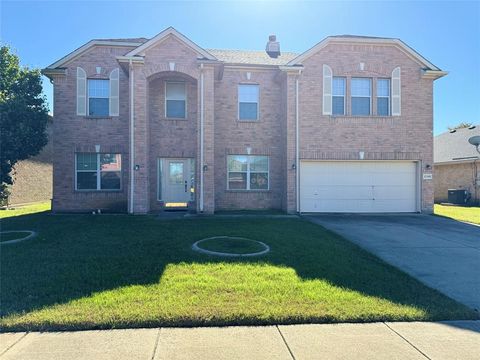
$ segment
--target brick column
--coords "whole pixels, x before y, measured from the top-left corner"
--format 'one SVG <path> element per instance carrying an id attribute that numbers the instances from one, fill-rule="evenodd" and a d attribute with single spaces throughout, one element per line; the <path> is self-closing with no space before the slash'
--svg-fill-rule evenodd
<path id="1" fill-rule="evenodd" d="M 139 165 L 139 169 L 133 171 L 134 180 L 133 203 L 133 213 L 138 214 L 146 214 L 149 210 L 149 195 L 148 197 L 149 182 L 148 173 L 149 175 L 148 138 L 148 130 L 149 126 L 147 112 L 147 106 L 148 82 L 143 70 L 143 64 L 133 64 L 134 100 L 134 127 L 133 131 L 134 147 L 134 153 L 133 166 Z M 131 199 L 130 194 L 131 188 L 132 174 L 130 174 L 129 182 L 129 206 Z M 131 132 L 131 123 L 128 128 Z"/>
<path id="2" fill-rule="evenodd" d="M 199 174 L 203 173 L 203 212 L 209 214 L 213 213 L 215 208 L 214 176 L 215 172 L 214 163 L 214 69 L 213 65 L 203 65 L 203 88 L 203 140 L 204 144 L 203 149 L 203 164 L 200 163 L 200 155 L 198 156 L 199 162 Z M 201 78 L 198 83 L 199 104 L 201 101 L 201 93 L 202 89 Z M 199 140 L 199 155 L 200 153 L 201 131 L 198 132 Z M 199 120 L 199 130 L 200 128 L 201 105 L 200 103 Z M 197 207 L 200 211 L 200 200 Z M 206 171 L 204 166 L 206 164 Z"/>
<path id="3" fill-rule="evenodd" d="M 286 73 L 284 88 L 285 93 L 284 98 L 285 103 L 286 125 L 286 182 L 285 186 L 286 190 L 286 203 L 284 207 L 288 213 L 292 213 L 296 212 L 296 170 L 291 166 L 294 165 L 299 169 L 300 164 L 296 164 L 296 79 L 298 75 L 298 72 L 289 72 Z"/>

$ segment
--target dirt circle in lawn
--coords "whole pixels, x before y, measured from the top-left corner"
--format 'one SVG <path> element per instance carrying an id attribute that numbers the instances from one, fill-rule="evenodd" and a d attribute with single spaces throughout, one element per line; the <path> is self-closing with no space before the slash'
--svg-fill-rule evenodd
<path id="1" fill-rule="evenodd" d="M 36 232 L 29 230 L 13 230 L 9 231 L 0 231 L 0 244 L 3 245 L 11 244 L 27 240 L 32 238 L 36 236 Z"/>
<path id="2" fill-rule="evenodd" d="M 214 236 L 196 241 L 192 246 L 192 250 L 209 255 L 228 257 L 247 257 L 264 255 L 270 251 L 270 247 L 266 244 L 259 241 L 241 237 L 223 236 Z"/>

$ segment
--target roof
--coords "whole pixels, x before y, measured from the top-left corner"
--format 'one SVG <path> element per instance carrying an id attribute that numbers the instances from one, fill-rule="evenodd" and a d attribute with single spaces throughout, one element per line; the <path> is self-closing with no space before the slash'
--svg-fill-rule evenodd
<path id="1" fill-rule="evenodd" d="M 434 138 L 434 163 L 459 162 L 471 160 L 480 157 L 474 146 L 469 143 L 468 139 L 473 136 L 480 136 L 480 126 L 478 125 L 473 129 L 466 128 L 458 129 L 454 132 L 447 132 L 439 135 Z"/>
<path id="2" fill-rule="evenodd" d="M 357 42 L 389 44 L 395 46 L 401 50 L 424 67 L 423 77 L 435 79 L 447 74 L 431 63 L 399 39 L 352 35 L 341 35 L 329 36 L 308 50 L 300 54 L 289 52 L 282 52 L 279 57 L 273 58 L 268 55 L 265 50 L 238 50 L 216 49 L 205 49 L 196 44 L 185 36 L 172 27 L 169 27 L 150 39 L 142 37 L 136 38 L 96 39 L 90 41 L 46 68 L 46 72 L 53 73 L 63 66 L 67 62 L 80 55 L 92 47 L 97 45 L 104 46 L 119 46 L 128 47 L 125 57 L 133 59 L 142 59 L 145 50 L 171 36 L 174 36 L 200 55 L 204 60 L 220 61 L 228 64 L 243 65 L 291 66 L 302 65 L 302 62 L 326 46 L 331 42 Z"/>
<path id="3" fill-rule="evenodd" d="M 216 57 L 217 59 L 226 63 L 239 64 L 262 65 L 285 65 L 294 58 L 299 55 L 292 52 L 281 52 L 281 55 L 279 57 L 275 58 L 270 57 L 264 50 L 260 51 L 252 50 L 237 50 L 215 49 L 207 49 L 208 52 Z"/>
<path id="4" fill-rule="evenodd" d="M 142 37 L 138 38 L 123 38 L 105 39 L 94 39 L 92 40 L 98 41 L 117 42 L 126 42 L 143 43 L 147 42 L 149 39 L 147 38 Z"/>

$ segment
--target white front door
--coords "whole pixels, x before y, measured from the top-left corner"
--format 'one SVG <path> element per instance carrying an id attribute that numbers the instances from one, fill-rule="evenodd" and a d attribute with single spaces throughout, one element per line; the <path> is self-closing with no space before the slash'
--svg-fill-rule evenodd
<path id="1" fill-rule="evenodd" d="M 417 212 L 417 168 L 415 162 L 387 161 L 302 161 L 300 171 L 300 207 L 302 212 L 349 212 L 353 213 L 362 212 L 366 213 L 385 212 Z"/>
<path id="2" fill-rule="evenodd" d="M 191 192 L 192 186 L 191 171 L 190 167 L 191 161 L 190 159 L 160 159 L 160 172 L 159 177 L 162 183 L 158 185 L 161 187 L 161 200 L 165 201 L 165 206 L 170 207 L 178 207 L 187 206 L 187 204 L 191 199 Z"/>

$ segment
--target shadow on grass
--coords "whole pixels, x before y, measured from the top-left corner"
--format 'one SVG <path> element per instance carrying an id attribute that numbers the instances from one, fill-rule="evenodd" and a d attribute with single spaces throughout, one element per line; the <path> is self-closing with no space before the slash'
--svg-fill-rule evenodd
<path id="1" fill-rule="evenodd" d="M 78 300 L 97 294 L 136 285 L 149 286 L 159 284 L 168 268 L 179 264 L 196 265 L 220 264 L 269 265 L 285 269 L 293 269 L 300 282 L 323 280 L 337 288 L 358 292 L 359 296 L 352 300 L 361 302 L 363 296 L 385 299 L 392 303 L 421 309 L 425 315 L 422 320 L 472 319 L 479 317 L 472 310 L 429 288 L 344 239 L 318 226 L 299 219 L 218 219 L 212 218 L 159 221 L 153 216 L 136 217 L 124 215 L 51 215 L 38 213 L 2 219 L 3 230 L 30 229 L 39 232 L 36 241 L 2 248 L 0 296 L 2 318 L 10 318 Z M 178 317 L 166 322 L 147 318 L 126 322 L 121 319 L 108 323 L 85 322 L 74 326 L 75 329 L 87 328 L 216 325 L 253 325 L 279 323 L 318 322 L 331 322 L 342 321 L 334 317 L 293 315 L 289 317 L 262 317 L 246 315 L 240 318 Z M 271 252 L 264 257 L 244 259 L 227 259 L 203 255 L 191 251 L 191 244 L 197 240 L 217 235 L 240 236 L 265 242 L 271 246 Z M 48 330 L 73 328 L 52 321 L 43 324 L 6 327 L 11 330 Z M 357 321 L 393 320 L 379 311 L 379 315 L 361 318 Z M 191 296 L 188 286 L 201 286 L 194 282 L 186 283 L 185 294 Z M 234 307 L 236 301 L 233 297 L 230 303 Z M 219 295 L 212 291 L 211 299 Z M 195 278 L 195 274 L 188 274 L 189 279 Z"/>

